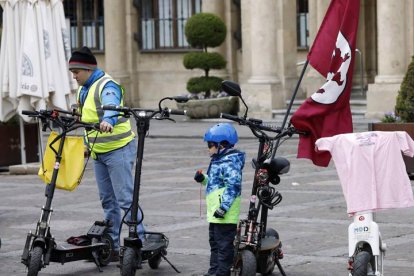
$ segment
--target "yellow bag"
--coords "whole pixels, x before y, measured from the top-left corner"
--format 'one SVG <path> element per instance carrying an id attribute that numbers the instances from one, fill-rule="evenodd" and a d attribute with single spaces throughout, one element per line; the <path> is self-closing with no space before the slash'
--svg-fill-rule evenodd
<path id="1" fill-rule="evenodd" d="M 56 184 L 56 188 L 65 190 L 72 191 L 79 185 L 84 169 L 84 144 L 82 136 L 66 136 L 65 140 Z M 58 136 L 57 132 L 52 131 L 48 139 L 44 156 L 43 161 L 38 173 L 39 177 L 47 184 L 50 184 L 56 160 L 56 157 L 54 152 L 49 146 L 52 141 Z M 61 141 L 57 141 L 52 146 L 57 152 Z"/>

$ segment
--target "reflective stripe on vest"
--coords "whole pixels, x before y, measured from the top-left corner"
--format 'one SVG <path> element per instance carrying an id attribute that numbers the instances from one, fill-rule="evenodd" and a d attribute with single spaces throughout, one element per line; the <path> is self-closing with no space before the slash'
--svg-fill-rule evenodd
<path id="1" fill-rule="evenodd" d="M 131 129 L 131 127 L 129 119 L 119 116 L 112 133 L 98 133 L 93 130 L 85 132 L 88 138 L 89 145 L 94 153 L 103 153 L 117 149 L 124 146 L 132 140 L 135 136 Z M 105 75 L 93 83 L 90 87 L 84 103 L 82 107 L 82 121 L 92 123 L 99 123 L 103 120 L 104 110 L 102 110 L 100 98 L 103 88 L 108 81 L 112 81 L 119 85 L 119 84 L 112 79 L 107 73 Z M 123 97 L 124 92 L 123 88 L 119 86 L 121 91 Z M 78 102 L 80 95 L 80 88 L 78 91 Z M 119 105 L 123 106 L 123 99 Z"/>

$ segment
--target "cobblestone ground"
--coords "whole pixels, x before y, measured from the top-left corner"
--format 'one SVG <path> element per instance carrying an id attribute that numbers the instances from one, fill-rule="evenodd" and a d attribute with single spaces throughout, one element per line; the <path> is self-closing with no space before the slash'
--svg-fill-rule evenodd
<path id="1" fill-rule="evenodd" d="M 348 250 L 347 229 L 352 220 L 347 217 L 344 199 L 334 166 L 332 164 L 327 168 L 321 168 L 311 165 L 309 161 L 296 159 L 295 155 L 298 139 L 292 139 L 282 144 L 278 154 L 287 157 L 291 162 L 290 172 L 282 177 L 281 183 L 276 187 L 283 196 L 282 203 L 269 212 L 268 225 L 279 231 L 286 257 L 281 262 L 288 276 L 347 275 L 347 254 Z M 193 180 L 194 172 L 198 169 L 207 169 L 208 161 L 207 151 L 202 139 L 180 138 L 150 138 L 146 140 L 140 202 L 146 216 L 144 220 L 147 230 L 164 232 L 170 240 L 167 258 L 180 270 L 182 275 L 197 275 L 207 271 L 209 259 L 208 226 L 205 217 L 205 203 L 199 186 Z M 3 172 L 0 176 L 0 236 L 2 240 L 2 246 L 0 250 L 0 275 L 26 275 L 26 270 L 20 259 L 26 235 L 29 230 L 34 231 L 41 207 L 45 203 L 44 184 L 34 175 L 11 175 Z M 70 236 L 86 234 L 93 221 L 103 219 L 92 170 L 89 163 L 82 183 L 73 193 L 57 190 L 53 203 L 54 210 L 51 222 L 52 234 L 61 242 Z M 389 247 L 385 259 L 385 275 L 404 276 L 414 276 L 414 258 L 411 253 L 414 246 L 414 208 L 398 210 L 384 211 L 377 214 L 377 219 L 383 238 Z M 119 275 L 119 270 L 114 262 L 105 268 L 100 274 L 93 263 L 82 261 L 63 264 L 53 263 L 42 270 L 38 275 Z M 245 216 L 251 187 L 253 170 L 250 165 L 250 161 L 256 154 L 258 145 L 255 140 L 242 138 L 238 146 L 247 152 L 247 162 L 244 170 L 243 193 L 243 216 Z M 136 275 L 175 275 L 174 271 L 164 260 L 158 270 L 152 270 L 146 263 Z M 276 269 L 272 275 L 281 275 Z"/>

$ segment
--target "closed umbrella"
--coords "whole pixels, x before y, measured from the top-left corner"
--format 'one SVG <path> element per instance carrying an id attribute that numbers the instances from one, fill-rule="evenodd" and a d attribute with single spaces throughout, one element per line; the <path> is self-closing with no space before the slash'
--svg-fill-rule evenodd
<path id="1" fill-rule="evenodd" d="M 0 4 L 3 10 L 3 29 L 0 48 L 0 121 L 6 121 L 14 116 L 17 106 L 17 100 L 14 94 L 10 95 L 10 91 L 16 91 L 17 81 L 17 70 L 16 66 L 18 62 L 17 49 L 17 45 L 20 45 L 20 17 L 21 13 L 19 9 L 20 5 L 18 0 L 10 1 L 0 0 Z"/>
<path id="2" fill-rule="evenodd" d="M 62 0 L 0 0 L 3 10 L 3 33 L 0 51 L 0 87 L 1 91 L 0 116 L 0 121 L 6 121 L 16 113 L 21 114 L 21 110 L 36 110 L 55 107 L 68 110 L 75 100 L 76 85 L 70 77 L 68 69 L 68 60 L 71 53 L 68 29 L 66 25 Z M 31 121 L 28 116 L 20 116 L 24 121 Z"/>

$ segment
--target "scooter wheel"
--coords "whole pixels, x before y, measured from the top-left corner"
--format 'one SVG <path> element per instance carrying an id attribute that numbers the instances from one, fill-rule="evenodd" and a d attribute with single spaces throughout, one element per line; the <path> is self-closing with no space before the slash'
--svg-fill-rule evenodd
<path id="1" fill-rule="evenodd" d="M 28 273 L 27 276 L 37 276 L 39 271 L 41 270 L 42 264 L 43 248 L 39 246 L 34 246 L 36 247 L 33 247 L 30 253 L 28 269 Z"/>
<path id="2" fill-rule="evenodd" d="M 105 266 L 109 264 L 111 260 L 111 258 L 113 254 L 114 243 L 112 237 L 108 234 L 104 234 L 101 239 L 101 242 L 104 242 L 106 245 L 99 251 L 98 255 L 98 259 L 99 263 L 101 266 Z"/>
<path id="3" fill-rule="evenodd" d="M 141 263 L 141 251 L 140 249 L 136 249 L 129 247 L 127 247 L 124 251 L 122 260 L 121 269 L 121 276 L 135 276 L 135 274 L 136 270 Z"/>
<path id="4" fill-rule="evenodd" d="M 370 253 L 366 251 L 361 251 L 356 254 L 354 258 L 353 269 L 351 273 L 351 275 L 356 276 L 365 276 L 373 272 L 373 267 L 371 261 L 372 257 L 371 253 Z"/>
<path id="5" fill-rule="evenodd" d="M 154 269 L 158 269 L 161 262 L 161 256 L 162 255 L 158 254 L 154 256 L 149 259 L 148 258 L 148 263 L 150 267 L 150 268 Z"/>
<path id="6" fill-rule="evenodd" d="M 255 255 L 249 250 L 245 249 L 245 250 L 240 251 L 234 268 L 236 272 L 235 275 L 240 276 L 254 276 L 256 275 L 256 271 L 257 265 Z"/>

